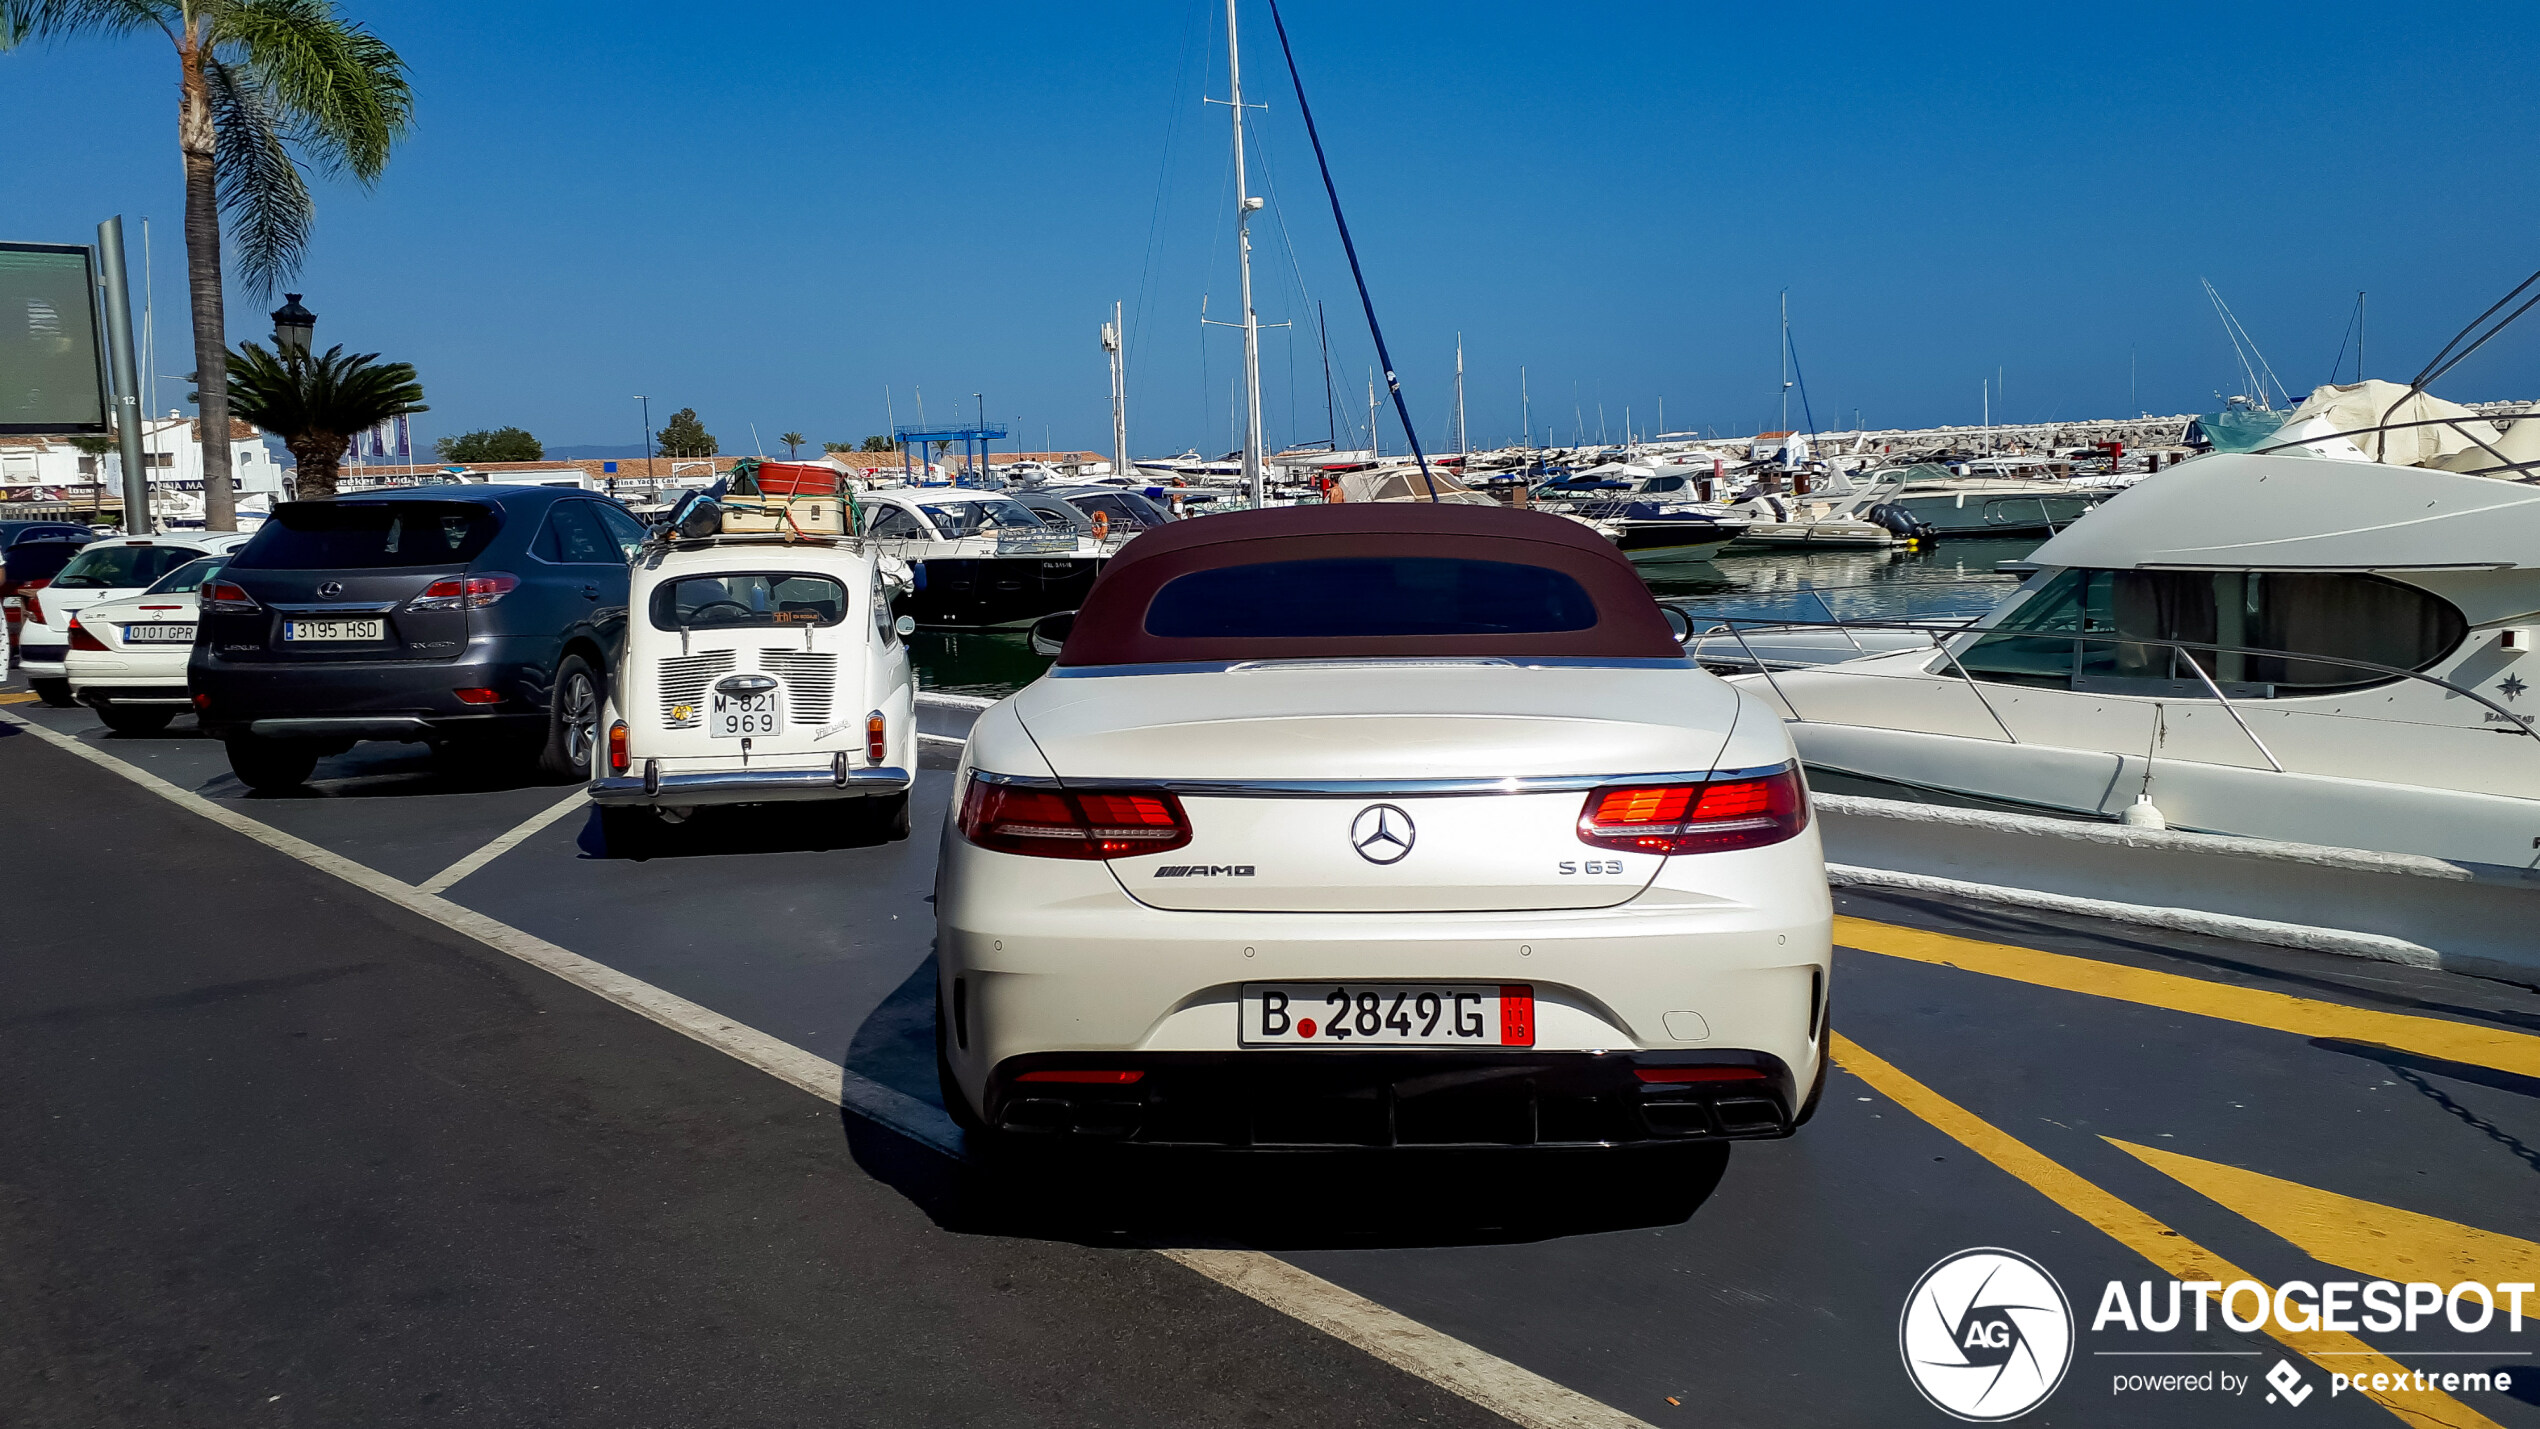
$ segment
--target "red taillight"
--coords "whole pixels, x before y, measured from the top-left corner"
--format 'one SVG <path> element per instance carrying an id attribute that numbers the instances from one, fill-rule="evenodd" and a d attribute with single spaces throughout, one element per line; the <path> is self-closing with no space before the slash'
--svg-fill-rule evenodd
<path id="1" fill-rule="evenodd" d="M 70 649 L 102 652 L 108 650 L 107 646 L 85 627 L 76 613 L 70 617 L 68 642 Z"/>
<path id="2" fill-rule="evenodd" d="M 511 574 L 498 572 L 472 576 L 443 578 L 431 582 L 424 591 L 408 602 L 407 609 L 412 612 L 449 611 L 484 608 L 492 605 L 519 585 L 519 578 Z"/>
<path id="3" fill-rule="evenodd" d="M 1700 784 L 1606 788 L 1591 793 L 1579 818 L 1579 838 L 1592 846 L 1672 855 L 1759 847 L 1794 837 L 1806 827 L 1808 813 L 1805 787 L 1796 767 L 1768 775 Z"/>
<path id="4" fill-rule="evenodd" d="M 502 697 L 499 691 L 490 688 L 470 687 L 454 689 L 453 693 L 462 703 L 470 705 L 490 705 L 499 703 Z"/>
<path id="5" fill-rule="evenodd" d="M 259 609 L 257 603 L 239 586 L 231 582 L 217 580 L 204 585 L 200 598 L 201 609 L 207 612 L 251 612 Z"/>
<path id="6" fill-rule="evenodd" d="M 627 724 L 621 720 L 612 723 L 607 735 L 608 764 L 613 774 L 625 774 L 631 765 Z"/>
<path id="7" fill-rule="evenodd" d="M 199 711 L 208 711 L 211 706 L 211 697 L 205 693 L 197 692 L 190 695 L 191 704 Z"/>
<path id="8" fill-rule="evenodd" d="M 1015 1080 L 1023 1082 L 1123 1085 L 1140 1081 L 1144 1074 L 1142 1070 L 1070 1070 L 1050 1069 L 1023 1072 Z"/>
<path id="9" fill-rule="evenodd" d="M 1023 855 L 1079 859 L 1108 859 L 1162 852 L 1188 845 L 1193 834 L 1178 798 L 1161 791 L 1073 791 L 990 782 L 974 773 L 964 798 L 957 826 L 965 838 L 981 847 Z"/>
<path id="10" fill-rule="evenodd" d="M 869 713 L 866 722 L 868 760 L 875 765 L 881 765 L 886 758 L 887 726 L 884 714 L 878 710 Z"/>
<path id="11" fill-rule="evenodd" d="M 1761 1081 L 1768 1077 L 1760 1068 L 1709 1066 L 1704 1067 L 1663 1067 L 1635 1069 L 1635 1075 L 1641 1082 L 1651 1084 L 1684 1084 L 1739 1081 Z"/>

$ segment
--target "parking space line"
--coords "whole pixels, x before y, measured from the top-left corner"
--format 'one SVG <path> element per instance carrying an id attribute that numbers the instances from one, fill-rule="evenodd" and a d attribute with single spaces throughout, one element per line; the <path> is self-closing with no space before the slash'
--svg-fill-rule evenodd
<path id="1" fill-rule="evenodd" d="M 1836 1031 L 1830 1041 L 1837 1063 L 1907 1110 L 2180 1281 L 2265 1282 L 1943 1096 Z M 2269 1316 L 2266 1333 L 2292 1351 L 2323 1365 L 2326 1358 L 2339 1358 L 2338 1374 L 2405 1373 L 2402 1365 L 2343 1331 L 2285 1331 Z M 2501 1428 L 2494 1421 L 2441 1391 L 2358 1389 L 2406 1423 L 2428 1429 Z"/>
<path id="2" fill-rule="evenodd" d="M 2508 1030 L 2414 1015 L 2379 1011 L 2118 964 L 1837 915 L 1833 939 L 1838 946 L 2293 1034 L 2298 1036 L 2363 1042 L 2540 1079 L 2540 1037 Z"/>
<path id="3" fill-rule="evenodd" d="M 2423 1214 L 2350 1197 L 2255 1172 L 2107 1137 L 2103 1139 L 2285 1240 L 2320 1262 L 2395 1282 L 2436 1279 L 2447 1286 L 2469 1279 L 2487 1283 L 2540 1282 L 2540 1244 Z"/>
<path id="4" fill-rule="evenodd" d="M 495 859 L 564 816 L 589 805 L 587 791 L 577 787 L 572 794 L 520 824 L 415 887 L 424 894 L 442 893 Z"/>
<path id="5" fill-rule="evenodd" d="M 243 815 L 67 736 L 0 709 L 0 719 L 193 813 L 621 1006 L 955 1160 L 962 1154 L 959 1132 L 940 1109 L 686 999 Z M 1411 1319 L 1266 1253 L 1244 1250 L 1167 1249 L 1157 1252 L 1209 1279 L 1529 1429 L 1652 1429 L 1646 1422 Z M 569 799 L 539 817 L 557 817 Z"/>

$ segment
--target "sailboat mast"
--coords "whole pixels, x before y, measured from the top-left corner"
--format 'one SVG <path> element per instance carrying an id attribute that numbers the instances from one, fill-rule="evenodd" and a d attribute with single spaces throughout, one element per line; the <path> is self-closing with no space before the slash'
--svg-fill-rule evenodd
<path id="1" fill-rule="evenodd" d="M 1116 301 L 1114 319 L 1102 329 L 1102 342 L 1109 359 L 1112 407 L 1113 473 L 1115 479 L 1125 477 L 1129 472 L 1127 453 L 1125 413 L 1125 357 L 1123 347 L 1122 305 Z"/>
<path id="2" fill-rule="evenodd" d="M 1322 303 L 1318 300 L 1316 307 L 1318 335 L 1321 346 L 1324 384 L 1326 389 L 1327 435 L 1327 448 L 1333 453 L 1338 453 L 1335 409 L 1335 396 L 1331 371 L 1327 327 Z"/>
<path id="3" fill-rule="evenodd" d="M 1260 400 L 1258 324 L 1253 301 L 1248 219 L 1264 202 L 1247 193 L 1237 8 L 1236 0 L 1226 0 L 1233 151 L 1233 177 L 1237 208 L 1240 296 L 1243 307 L 1245 425 L 1242 470 L 1249 506 L 1259 509 L 1264 499 L 1261 453 L 1263 439 Z"/>
<path id="4" fill-rule="evenodd" d="M 1787 306 L 1787 289 L 1783 289 L 1780 298 L 1782 345 L 1782 409 L 1780 426 L 1786 434 L 1790 429 L 1788 402 L 1791 385 Z"/>
<path id="5" fill-rule="evenodd" d="M 1371 368 L 1368 380 L 1368 401 L 1369 415 L 1368 426 L 1371 456 L 1381 456 L 1381 442 L 1377 427 L 1378 417 L 1378 402 Z"/>
<path id="6" fill-rule="evenodd" d="M 1456 449 L 1460 455 L 1467 451 L 1466 442 L 1464 395 L 1464 367 L 1460 332 L 1457 336 L 1455 377 L 1455 425 Z"/>
<path id="7" fill-rule="evenodd" d="M 1525 449 L 1532 451 L 1530 399 L 1526 367 L 1521 364 L 1521 419 L 1523 424 Z"/>

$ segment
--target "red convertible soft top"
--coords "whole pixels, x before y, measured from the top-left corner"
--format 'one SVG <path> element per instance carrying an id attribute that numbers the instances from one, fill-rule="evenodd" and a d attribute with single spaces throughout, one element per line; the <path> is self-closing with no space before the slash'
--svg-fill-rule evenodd
<path id="1" fill-rule="evenodd" d="M 1540 513 L 1472 504 L 1358 503 L 1285 507 L 1192 518 L 1143 532 L 1111 559 L 1078 614 L 1057 663 L 1064 667 L 1259 659 L 1391 656 L 1475 656 L 1681 659 L 1683 651 L 1636 570 L 1613 545 L 1574 521 Z"/>

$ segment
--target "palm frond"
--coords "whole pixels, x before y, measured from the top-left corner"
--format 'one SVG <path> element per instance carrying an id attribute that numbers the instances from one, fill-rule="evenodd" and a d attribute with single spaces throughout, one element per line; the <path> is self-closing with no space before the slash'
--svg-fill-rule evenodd
<path id="1" fill-rule="evenodd" d="M 329 0 L 232 0 L 221 8 L 216 33 L 229 62 L 252 72 L 279 112 L 289 116 L 295 148 L 323 171 L 369 184 L 382 172 L 393 147 L 411 129 L 412 95 L 402 58 L 367 28 L 338 18 Z"/>
<path id="2" fill-rule="evenodd" d="M 68 38 L 96 34 L 120 34 L 154 24 L 165 24 L 160 9 L 142 0 L 0 0 L 0 51 L 5 51 L 30 41 Z"/>
<path id="3" fill-rule="evenodd" d="M 404 362 L 378 363 L 378 354 L 344 354 L 341 344 L 296 364 L 284 361 L 251 341 L 231 354 L 227 380 L 233 414 L 286 439 L 313 430 L 348 436 L 396 416 L 428 411 L 414 367 Z"/>
<path id="4" fill-rule="evenodd" d="M 219 203 L 231 232 L 237 269 L 242 279 L 266 295 L 298 268 L 314 220 L 314 205 L 288 144 L 286 125 L 259 78 L 215 58 L 203 65 L 214 114 Z"/>

